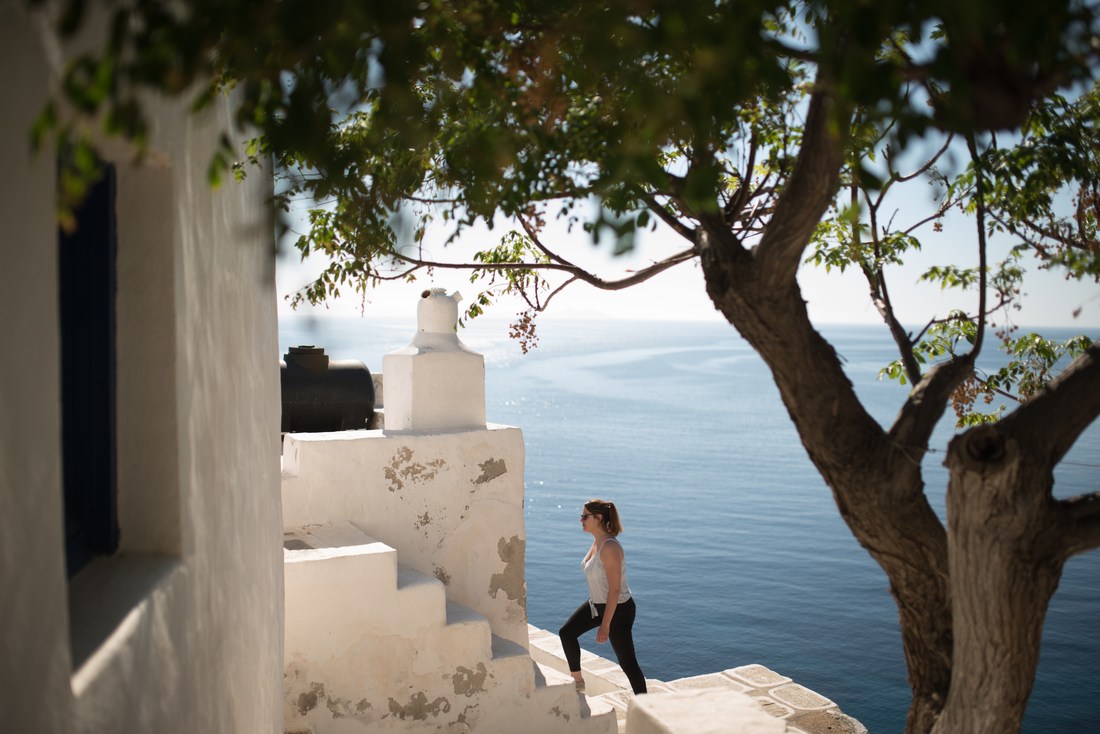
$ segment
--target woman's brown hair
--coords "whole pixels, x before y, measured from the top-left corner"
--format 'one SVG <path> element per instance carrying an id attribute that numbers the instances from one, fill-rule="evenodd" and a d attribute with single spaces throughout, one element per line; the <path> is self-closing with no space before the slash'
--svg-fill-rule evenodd
<path id="1" fill-rule="evenodd" d="M 623 528 L 617 509 L 613 503 L 602 499 L 590 499 L 584 506 L 586 511 L 599 517 L 601 526 L 606 532 L 615 537 L 622 532 Z"/>

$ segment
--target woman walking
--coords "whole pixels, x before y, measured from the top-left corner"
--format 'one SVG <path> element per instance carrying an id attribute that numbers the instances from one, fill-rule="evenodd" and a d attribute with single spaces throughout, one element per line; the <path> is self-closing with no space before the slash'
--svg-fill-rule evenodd
<path id="1" fill-rule="evenodd" d="M 582 562 L 582 566 L 590 593 L 589 599 L 577 609 L 559 631 L 566 658 L 578 692 L 584 692 L 585 686 L 580 664 L 581 649 L 578 640 L 581 634 L 597 628 L 596 642 L 600 644 L 610 641 L 619 663 L 627 677 L 635 694 L 646 693 L 645 678 L 636 658 L 632 636 L 632 628 L 636 612 L 636 606 L 627 582 L 624 550 L 616 537 L 623 529 L 614 503 L 599 499 L 593 499 L 585 503 L 581 517 L 582 529 L 593 536 L 593 542 Z"/>

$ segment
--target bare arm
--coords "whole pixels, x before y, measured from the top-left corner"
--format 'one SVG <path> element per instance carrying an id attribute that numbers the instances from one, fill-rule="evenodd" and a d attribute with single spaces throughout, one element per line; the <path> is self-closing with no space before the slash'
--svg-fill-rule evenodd
<path id="1" fill-rule="evenodd" d="M 610 625 L 616 609 L 621 591 L 622 570 L 624 559 L 624 552 L 621 546 L 616 542 L 605 542 L 600 550 L 600 557 L 604 567 L 608 583 L 608 594 L 603 619 L 597 633 L 596 640 L 600 645 L 608 640 Z"/>

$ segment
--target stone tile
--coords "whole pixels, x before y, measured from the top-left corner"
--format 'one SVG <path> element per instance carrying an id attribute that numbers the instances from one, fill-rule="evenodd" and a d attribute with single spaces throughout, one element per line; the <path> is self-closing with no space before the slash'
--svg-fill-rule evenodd
<path id="1" fill-rule="evenodd" d="M 794 712 L 790 708 L 764 695 L 754 695 L 753 698 L 763 709 L 767 713 L 775 718 L 784 718 L 789 716 Z"/>
<path id="2" fill-rule="evenodd" d="M 723 671 L 724 674 L 745 683 L 754 688 L 768 688 L 791 682 L 791 678 L 779 674 L 762 665 L 756 664 L 750 664 Z"/>
<path id="3" fill-rule="evenodd" d="M 752 689 L 721 673 L 712 673 L 675 680 L 668 683 L 669 687 L 675 690 L 684 690 L 704 688 L 716 688 L 731 689 L 740 692 L 746 692 Z"/>
<path id="4" fill-rule="evenodd" d="M 769 690 L 769 695 L 773 698 L 796 709 L 811 710 L 819 710 L 836 706 L 832 701 L 801 685 L 793 682 Z"/>

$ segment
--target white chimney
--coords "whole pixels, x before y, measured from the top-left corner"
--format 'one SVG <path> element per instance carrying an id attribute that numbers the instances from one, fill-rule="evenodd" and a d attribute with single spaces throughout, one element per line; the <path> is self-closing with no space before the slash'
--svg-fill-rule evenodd
<path id="1" fill-rule="evenodd" d="M 458 292 L 448 295 L 440 287 L 423 291 L 417 309 L 418 331 L 409 346 L 383 356 L 384 431 L 426 432 L 485 428 L 484 357 L 468 349 L 458 338 L 456 331 L 458 314 L 457 305 L 462 298 Z"/>

